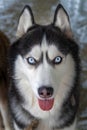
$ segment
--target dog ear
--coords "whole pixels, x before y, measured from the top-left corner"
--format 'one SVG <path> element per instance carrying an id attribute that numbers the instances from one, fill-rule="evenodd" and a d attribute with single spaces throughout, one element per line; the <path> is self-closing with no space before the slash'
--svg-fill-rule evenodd
<path id="1" fill-rule="evenodd" d="M 16 35 L 17 37 L 21 37 L 23 34 L 27 32 L 28 28 L 32 27 L 34 23 L 34 19 L 33 14 L 31 8 L 27 5 L 26 5 L 23 10 L 20 16 L 18 25 Z"/>
<path id="2" fill-rule="evenodd" d="M 56 9 L 54 17 L 54 23 L 53 21 L 54 26 L 59 27 L 57 28 L 61 28 L 59 29 L 69 37 L 71 38 L 72 37 L 72 33 L 70 24 L 69 17 L 67 13 L 61 4 L 59 4 Z"/>

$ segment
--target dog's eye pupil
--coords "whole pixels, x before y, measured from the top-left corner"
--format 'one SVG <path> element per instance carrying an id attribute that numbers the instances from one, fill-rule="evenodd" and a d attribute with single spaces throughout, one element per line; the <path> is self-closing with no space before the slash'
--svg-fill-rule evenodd
<path id="1" fill-rule="evenodd" d="M 36 60 L 32 57 L 28 57 L 27 60 L 29 64 L 34 65 L 36 64 Z"/>
<path id="2" fill-rule="evenodd" d="M 58 56 L 54 59 L 54 63 L 57 64 L 61 63 L 62 61 L 62 57 Z"/>

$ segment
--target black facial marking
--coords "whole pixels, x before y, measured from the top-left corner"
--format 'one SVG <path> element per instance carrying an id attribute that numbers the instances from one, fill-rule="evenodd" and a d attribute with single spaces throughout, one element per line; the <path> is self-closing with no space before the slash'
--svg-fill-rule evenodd
<path id="1" fill-rule="evenodd" d="M 54 44 L 59 50 L 59 51 L 65 55 L 67 55 L 69 53 L 73 53 L 73 49 L 77 54 L 78 50 L 78 47 L 76 43 L 72 40 L 67 38 L 61 31 L 59 28 L 52 26 L 54 25 L 45 26 L 41 26 L 37 25 L 37 26 L 32 27 L 23 37 L 19 39 L 14 43 L 13 44 L 11 49 L 11 51 L 13 47 L 14 48 L 17 50 L 15 51 L 21 54 L 21 55 L 25 55 L 36 45 L 41 45 L 42 43 L 43 37 L 46 36 L 46 38 L 47 44 L 51 44 L 49 45 Z"/>
<path id="2" fill-rule="evenodd" d="M 48 52 L 46 52 L 46 57 L 47 61 L 50 65 L 54 66 L 48 56 Z"/>

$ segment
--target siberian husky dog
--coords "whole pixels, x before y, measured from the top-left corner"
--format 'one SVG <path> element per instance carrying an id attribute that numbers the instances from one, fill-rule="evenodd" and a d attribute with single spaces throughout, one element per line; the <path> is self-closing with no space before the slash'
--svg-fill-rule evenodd
<path id="1" fill-rule="evenodd" d="M 79 61 L 79 51 L 78 46 L 73 39 L 68 15 L 63 6 L 59 4 L 55 12 L 54 19 L 52 23 L 48 25 L 39 25 L 35 23 L 33 15 L 31 9 L 27 4 L 24 8 L 19 19 L 19 22 L 17 32 L 18 40 L 11 45 L 9 53 L 9 66 L 10 80 L 9 99 L 9 103 L 11 114 L 12 122 L 14 130 L 22 130 L 26 128 L 30 123 L 36 119 L 40 122 L 35 130 L 75 130 L 76 124 L 76 120 L 79 98 L 79 76 L 80 72 Z"/>
<path id="2" fill-rule="evenodd" d="M 5 130 L 11 130 L 10 123 L 10 119 L 8 109 L 8 99 L 7 101 L 8 95 L 8 85 L 9 87 L 8 83 L 8 79 L 7 68 L 7 57 L 8 49 L 10 45 L 9 39 L 7 37 L 4 33 L 0 31 L 0 112 L 2 119 L 2 121 L 0 117 L 0 129 L 1 130 L 3 127 L 4 125 Z"/>

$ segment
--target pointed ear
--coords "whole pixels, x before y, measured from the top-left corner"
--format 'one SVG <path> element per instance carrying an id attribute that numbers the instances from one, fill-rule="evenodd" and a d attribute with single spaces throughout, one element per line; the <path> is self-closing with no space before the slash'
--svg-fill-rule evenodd
<path id="1" fill-rule="evenodd" d="M 72 37 L 72 33 L 70 24 L 69 17 L 67 13 L 61 4 L 59 4 L 56 9 L 54 17 L 54 23 L 53 21 L 54 26 L 59 27 L 57 28 L 61 28 L 59 29 L 69 37 L 71 38 Z"/>
<path id="2" fill-rule="evenodd" d="M 21 37 L 23 34 L 27 32 L 28 28 L 32 27 L 34 23 L 34 19 L 33 14 L 31 8 L 27 5 L 26 5 L 23 10 L 19 19 L 19 21 L 16 34 L 17 37 Z"/>

